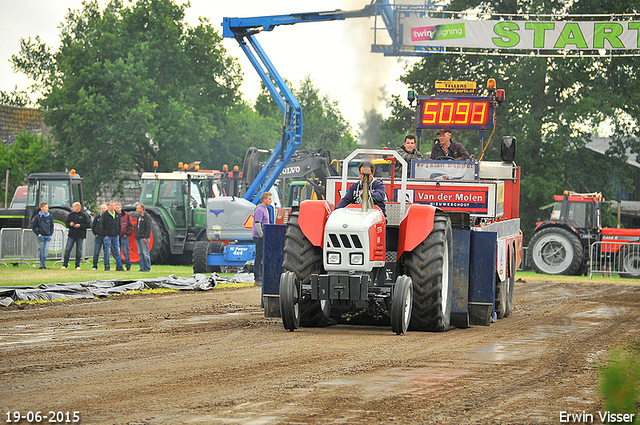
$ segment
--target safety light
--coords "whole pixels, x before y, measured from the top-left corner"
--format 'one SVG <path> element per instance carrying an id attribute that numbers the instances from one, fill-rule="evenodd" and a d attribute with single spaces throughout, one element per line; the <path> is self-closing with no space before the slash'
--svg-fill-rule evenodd
<path id="1" fill-rule="evenodd" d="M 200 167 L 198 163 L 195 167 L 195 171 L 199 171 Z"/>
<path id="2" fill-rule="evenodd" d="M 181 169 L 179 170 L 183 169 L 183 164 L 184 166 L 183 162 L 180 161 L 178 164 L 178 169 Z"/>
<path id="3" fill-rule="evenodd" d="M 407 99 L 410 103 L 412 105 L 416 98 L 415 91 L 411 90 L 408 91 Z"/>
<path id="4" fill-rule="evenodd" d="M 327 255 L 327 260 L 328 264 L 340 264 L 341 262 L 341 257 L 340 253 L 333 252 L 329 252 Z"/>
<path id="5" fill-rule="evenodd" d="M 158 161 L 156 160 L 154 161 L 153 162 L 153 167 L 157 168 L 158 166 Z"/>
<path id="6" fill-rule="evenodd" d="M 234 165 L 233 171 L 238 171 L 239 169 L 240 168 L 236 165 L 235 167 Z"/>
<path id="7" fill-rule="evenodd" d="M 364 261 L 364 255 L 361 253 L 351 253 L 350 256 L 350 264 L 353 265 L 362 265 Z"/>
<path id="8" fill-rule="evenodd" d="M 225 171 L 228 171 L 228 165 L 226 164 L 224 164 L 222 168 L 224 172 Z"/>
<path id="9" fill-rule="evenodd" d="M 494 91 L 496 88 L 496 80 L 493 78 L 489 78 L 487 82 L 487 87 L 491 92 L 492 88 Z"/>
<path id="10" fill-rule="evenodd" d="M 503 103 L 505 99 L 505 90 L 503 89 L 498 89 L 496 93 L 496 101 L 497 101 L 499 105 Z"/>
<path id="11" fill-rule="evenodd" d="M 183 168 L 186 172 L 188 169 L 188 164 L 185 163 L 183 166 Z"/>
<path id="12" fill-rule="evenodd" d="M 71 169 L 69 173 L 70 176 L 73 177 L 76 175 L 76 171 L 75 169 Z"/>

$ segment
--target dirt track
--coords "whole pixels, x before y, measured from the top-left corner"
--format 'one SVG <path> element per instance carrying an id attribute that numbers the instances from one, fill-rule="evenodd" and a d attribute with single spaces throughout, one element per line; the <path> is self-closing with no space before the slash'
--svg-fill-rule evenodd
<path id="1" fill-rule="evenodd" d="M 264 318 L 260 305 L 260 288 L 251 287 L 195 293 L 123 296 L 98 300 L 57 303 L 0 310 L 0 405 L 3 423 L 10 412 L 42 411 L 47 423 L 48 412 L 79 412 L 82 424 L 294 424 L 337 423 L 360 424 L 386 423 L 403 424 L 560 424 L 560 412 L 593 413 L 599 424 L 597 412 L 603 409 L 597 390 L 597 367 L 606 350 L 623 341 L 640 339 L 640 286 L 518 282 L 513 315 L 489 326 L 454 330 L 440 334 L 411 332 L 398 337 L 388 328 L 339 325 L 321 329 L 304 328 L 292 333 L 283 330 L 280 320 Z"/>

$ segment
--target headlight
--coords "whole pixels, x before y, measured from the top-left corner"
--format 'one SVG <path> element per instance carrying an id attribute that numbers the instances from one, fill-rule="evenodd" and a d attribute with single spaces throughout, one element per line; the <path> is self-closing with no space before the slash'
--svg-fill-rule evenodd
<path id="1" fill-rule="evenodd" d="M 328 253 L 327 256 L 327 260 L 328 264 L 340 264 L 341 262 L 341 258 L 340 253 Z"/>
<path id="2" fill-rule="evenodd" d="M 353 265 L 362 265 L 364 261 L 364 255 L 361 253 L 351 253 L 350 256 L 350 264 Z"/>

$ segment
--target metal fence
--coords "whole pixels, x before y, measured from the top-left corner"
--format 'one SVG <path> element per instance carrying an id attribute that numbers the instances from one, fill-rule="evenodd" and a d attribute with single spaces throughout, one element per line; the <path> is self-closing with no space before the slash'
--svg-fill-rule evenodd
<path id="1" fill-rule="evenodd" d="M 29 265 L 39 265 L 39 250 L 37 237 L 31 229 L 9 228 L 4 228 L 0 230 L 0 264 L 7 265 L 10 263 L 25 263 Z M 61 226 L 56 226 L 52 238 L 50 245 L 47 259 L 61 261 L 63 260 L 67 240 L 68 230 Z M 92 258 L 95 242 L 95 238 L 91 230 L 87 230 L 86 238 L 83 244 L 82 255 L 82 261 Z M 76 247 L 71 250 L 70 261 L 75 260 Z"/>
<path id="2" fill-rule="evenodd" d="M 590 263 L 589 274 L 590 278 L 595 274 L 601 274 L 605 276 L 619 275 L 620 277 L 635 278 L 640 278 L 640 244 L 621 241 L 600 241 L 592 244 L 590 250 Z"/>

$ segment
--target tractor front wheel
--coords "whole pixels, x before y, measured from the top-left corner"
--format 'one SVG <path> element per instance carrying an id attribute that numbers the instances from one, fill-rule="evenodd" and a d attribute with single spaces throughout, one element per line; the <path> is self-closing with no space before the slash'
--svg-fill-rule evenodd
<path id="1" fill-rule="evenodd" d="M 281 274 L 279 290 L 279 296 L 280 310 L 284 328 L 289 331 L 293 331 L 300 327 L 299 290 L 295 273 L 291 272 L 285 272 Z"/>
<path id="2" fill-rule="evenodd" d="M 322 249 L 313 245 L 306 237 L 300 228 L 299 223 L 299 210 L 292 213 L 289 219 L 286 232 L 283 253 L 283 272 L 294 272 L 298 282 L 302 284 L 309 284 L 311 274 L 319 274 L 323 272 Z M 300 293 L 299 307 L 300 319 L 300 325 L 306 327 L 316 327 L 325 326 L 329 325 L 330 305 L 329 301 L 312 300 L 310 294 Z"/>
<path id="3" fill-rule="evenodd" d="M 413 300 L 413 291 L 411 279 L 406 274 L 398 277 L 394 286 L 392 295 L 390 316 L 392 331 L 399 335 L 406 333 L 411 319 L 412 306 Z"/>

